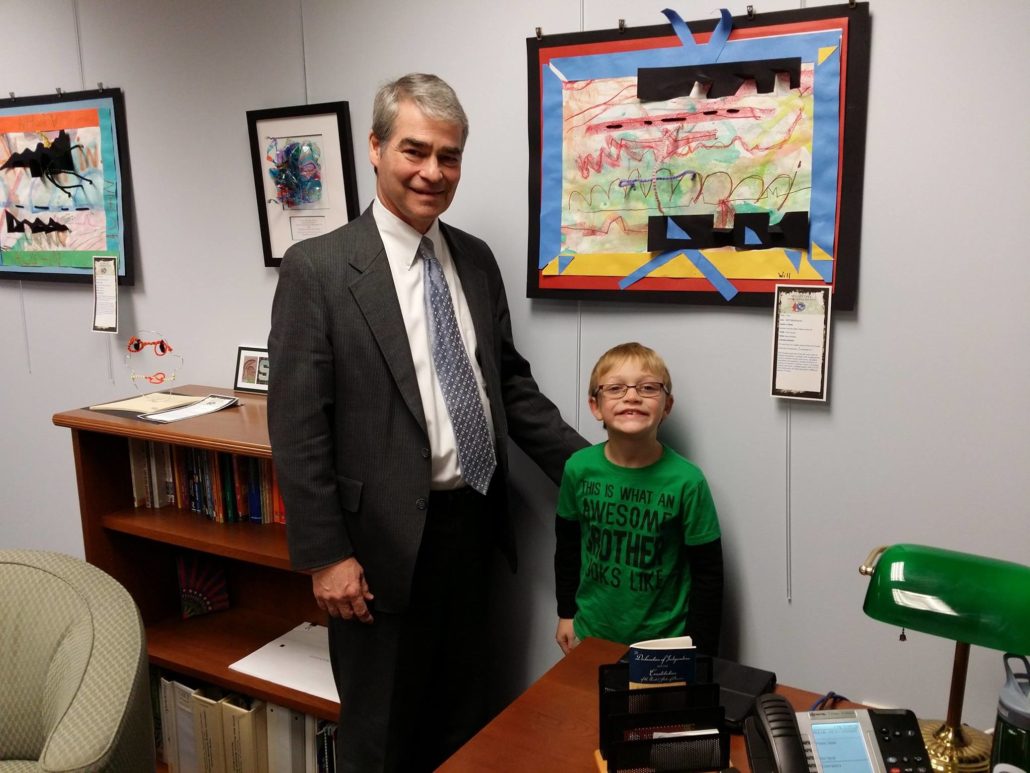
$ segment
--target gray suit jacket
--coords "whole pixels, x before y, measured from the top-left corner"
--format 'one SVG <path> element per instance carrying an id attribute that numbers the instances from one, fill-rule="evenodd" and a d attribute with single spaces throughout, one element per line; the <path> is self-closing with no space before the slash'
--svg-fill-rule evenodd
<path id="1" fill-rule="evenodd" d="M 294 568 L 317 568 L 353 555 L 362 563 L 378 609 L 399 612 L 406 608 L 430 492 L 431 454 L 412 356 L 385 251 L 370 208 L 360 218 L 328 234 L 298 243 L 285 254 L 272 310 L 268 415 L 273 456 L 286 508 L 289 549 Z M 559 482 L 567 455 L 587 443 L 562 420 L 556 407 L 540 393 L 526 361 L 515 348 L 502 278 L 491 251 L 480 239 L 442 224 L 472 317 L 478 343 L 477 360 L 484 376 L 497 442 L 498 470 L 488 497 L 497 543 L 515 570 L 515 545 L 507 508 L 508 438 L 512 438 L 554 482 Z"/>

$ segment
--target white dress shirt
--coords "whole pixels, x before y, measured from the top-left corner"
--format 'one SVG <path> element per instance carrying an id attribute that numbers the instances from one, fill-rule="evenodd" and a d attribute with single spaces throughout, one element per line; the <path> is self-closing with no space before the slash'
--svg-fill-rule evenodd
<path id="1" fill-rule="evenodd" d="M 417 252 L 423 235 L 388 210 L 377 197 L 373 205 L 373 215 L 383 242 L 394 282 L 413 360 L 428 432 L 432 457 L 432 488 L 440 490 L 454 489 L 465 485 L 460 468 L 454 431 L 432 359 L 423 288 L 423 263 Z M 492 441 L 494 440 L 490 406 L 486 397 L 485 384 L 476 358 L 477 340 L 471 317 L 449 249 L 436 220 L 425 234 L 432 242 L 446 279 L 461 336 L 470 360 L 479 391 Z"/>

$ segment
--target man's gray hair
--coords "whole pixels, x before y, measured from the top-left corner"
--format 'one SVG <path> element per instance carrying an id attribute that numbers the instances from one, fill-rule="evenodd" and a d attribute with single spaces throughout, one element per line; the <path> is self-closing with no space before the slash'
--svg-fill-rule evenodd
<path id="1" fill-rule="evenodd" d="M 461 127 L 461 144 L 463 149 L 469 130 L 468 120 L 455 92 L 445 81 L 433 74 L 411 73 L 382 86 L 375 96 L 373 108 L 372 133 L 381 142 L 387 142 L 392 135 L 400 102 L 410 101 L 421 110 L 424 115 L 432 119 L 450 122 Z"/>

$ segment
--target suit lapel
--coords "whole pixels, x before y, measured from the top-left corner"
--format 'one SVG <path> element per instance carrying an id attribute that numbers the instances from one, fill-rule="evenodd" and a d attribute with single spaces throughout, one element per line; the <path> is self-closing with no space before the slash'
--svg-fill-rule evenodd
<path id="1" fill-rule="evenodd" d="M 408 407 L 422 428 L 426 430 L 426 422 L 409 343 L 386 254 L 370 206 L 356 223 L 359 230 L 359 242 L 353 256 L 349 257 L 350 263 L 360 273 L 350 286 L 350 290 L 368 325 L 380 349 Z"/>

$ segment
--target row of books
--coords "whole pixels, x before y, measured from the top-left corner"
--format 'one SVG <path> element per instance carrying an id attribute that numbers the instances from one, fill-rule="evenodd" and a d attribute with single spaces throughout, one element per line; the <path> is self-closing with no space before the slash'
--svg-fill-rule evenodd
<path id="1" fill-rule="evenodd" d="M 274 704 L 221 690 L 212 686 L 193 687 L 169 675 L 157 675 L 159 702 L 155 725 L 160 759 L 166 763 L 171 773 L 336 773 L 335 739 L 337 724 Z"/>
<path id="2" fill-rule="evenodd" d="M 200 513 L 217 522 L 285 523 L 285 509 L 271 460 L 136 439 L 128 439 L 134 506 L 156 508 L 171 506 Z"/>

